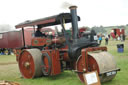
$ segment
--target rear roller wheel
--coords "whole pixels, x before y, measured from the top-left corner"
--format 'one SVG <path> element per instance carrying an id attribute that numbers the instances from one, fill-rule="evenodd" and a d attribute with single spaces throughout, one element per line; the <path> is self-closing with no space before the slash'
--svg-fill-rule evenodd
<path id="1" fill-rule="evenodd" d="M 19 58 L 19 63 L 18 61 L 20 71 L 23 77 L 29 79 L 36 77 L 38 77 L 42 75 L 41 66 L 41 58 L 42 54 L 40 50 L 38 49 L 26 49 L 22 51 Z"/>

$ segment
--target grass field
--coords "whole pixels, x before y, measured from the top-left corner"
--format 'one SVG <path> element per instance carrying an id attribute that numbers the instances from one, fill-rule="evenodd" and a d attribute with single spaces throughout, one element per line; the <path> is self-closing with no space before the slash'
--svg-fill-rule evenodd
<path id="1" fill-rule="evenodd" d="M 79 80 L 77 76 L 74 72 L 70 71 L 66 71 L 59 75 L 50 77 L 44 77 L 32 79 L 27 79 L 21 78 L 20 72 L 19 71 L 18 66 L 19 65 L 15 64 L 16 60 L 14 55 L 10 56 L 2 55 L 4 56 L 0 55 L 0 80 L 5 80 L 18 82 L 22 85 L 85 85 L 83 84 L 79 81 Z M 102 83 L 102 85 L 128 85 L 128 75 L 127 77 L 128 73 L 128 40 L 124 42 L 118 41 L 109 41 L 109 45 L 107 46 L 108 48 L 108 52 L 112 54 L 114 57 L 115 55 L 115 59 L 117 63 L 117 65 L 121 70 L 116 76 L 113 80 L 105 83 Z M 119 53 L 118 54 L 116 45 L 121 43 L 125 45 L 124 49 L 124 53 Z M 101 46 L 105 46 L 104 43 L 104 39 Z M 10 63 L 12 64 L 9 64 Z"/>

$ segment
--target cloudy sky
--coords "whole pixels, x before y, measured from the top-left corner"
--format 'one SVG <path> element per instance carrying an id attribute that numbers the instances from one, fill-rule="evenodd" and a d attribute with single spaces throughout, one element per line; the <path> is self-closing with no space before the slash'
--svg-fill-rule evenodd
<path id="1" fill-rule="evenodd" d="M 81 21 L 79 22 L 79 26 L 90 26 L 88 27 L 97 26 L 103 25 L 104 26 L 120 25 L 124 25 L 128 24 L 128 0 L 0 0 L 0 24 L 9 24 L 13 26 L 14 26 L 19 23 L 27 20 L 31 20 L 45 17 L 61 13 L 62 12 L 67 12 L 71 11 L 67 8 L 71 5 L 77 5 L 78 7 L 77 11 L 79 16 L 81 17 Z"/>

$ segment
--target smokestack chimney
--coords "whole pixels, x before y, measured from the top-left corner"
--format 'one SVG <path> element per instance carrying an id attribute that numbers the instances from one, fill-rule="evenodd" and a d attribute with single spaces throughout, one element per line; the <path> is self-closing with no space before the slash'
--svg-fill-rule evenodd
<path id="1" fill-rule="evenodd" d="M 77 10 L 76 11 L 77 7 L 78 6 L 72 6 L 70 7 L 69 8 L 71 13 L 72 21 L 72 27 L 73 35 L 73 39 L 77 39 L 79 34 L 78 29 L 78 23 Z"/>

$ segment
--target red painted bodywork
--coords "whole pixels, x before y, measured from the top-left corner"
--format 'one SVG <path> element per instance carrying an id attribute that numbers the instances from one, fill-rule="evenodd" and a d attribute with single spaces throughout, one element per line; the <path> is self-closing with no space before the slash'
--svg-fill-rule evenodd
<path id="1" fill-rule="evenodd" d="M 52 43 L 51 39 L 38 37 L 34 37 L 33 39 L 32 37 L 31 45 L 34 46 L 41 46 L 48 45 Z"/>
<path id="2" fill-rule="evenodd" d="M 61 73 L 61 68 L 60 59 L 60 55 L 59 50 L 53 50 L 52 53 L 52 71 L 51 75 L 56 75 Z"/>

